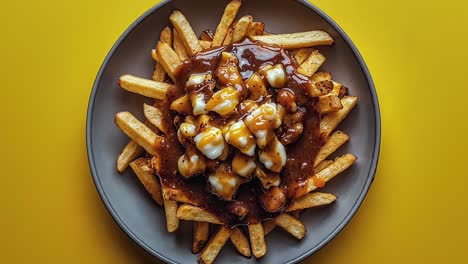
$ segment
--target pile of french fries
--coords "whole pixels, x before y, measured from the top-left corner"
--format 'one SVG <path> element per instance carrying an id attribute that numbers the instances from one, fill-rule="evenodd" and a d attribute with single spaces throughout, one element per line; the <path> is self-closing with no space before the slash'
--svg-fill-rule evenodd
<path id="1" fill-rule="evenodd" d="M 334 202 L 338 198 L 333 194 L 317 192 L 315 190 L 352 165 L 357 159 L 353 154 L 346 154 L 333 160 L 327 158 L 350 139 L 347 134 L 335 129 L 357 103 L 357 97 L 348 96 L 347 88 L 332 80 L 330 72 L 317 72 L 326 58 L 313 47 L 320 45 L 331 45 L 334 41 L 325 31 L 312 31 L 288 34 L 272 34 L 265 32 L 263 23 L 255 21 L 251 15 L 244 16 L 235 21 L 241 2 L 237 0 L 233 0 L 226 7 L 214 35 L 208 29 L 198 38 L 184 15 L 179 11 L 174 11 L 170 17 L 173 28 L 167 27 L 162 30 L 159 41 L 151 53 L 155 66 L 152 80 L 136 77 L 128 74 L 120 77 L 119 84 L 125 90 L 158 100 L 165 100 L 167 91 L 174 87 L 175 77 L 178 66 L 185 60 L 204 50 L 240 41 L 247 37 L 267 45 L 278 46 L 291 52 L 298 65 L 297 71 L 310 78 L 314 86 L 311 96 L 318 97 L 317 108 L 321 115 L 320 132 L 324 142 L 314 162 L 316 175 L 311 175 L 307 181 L 307 191 L 291 203 L 284 213 L 275 218 L 247 226 L 245 230 L 241 227 L 230 228 L 223 225 L 221 220 L 215 215 L 199 207 L 181 192 L 161 186 L 149 156 L 154 156 L 168 129 L 162 120 L 162 111 L 155 106 L 144 104 L 143 110 L 146 121 L 142 122 L 128 112 L 121 112 L 115 115 L 116 125 L 131 139 L 117 158 L 117 171 L 122 172 L 129 166 L 158 205 L 164 206 L 168 231 L 173 232 L 178 229 L 180 220 L 194 221 L 192 253 L 199 253 L 199 263 L 212 263 L 227 240 L 231 241 L 240 254 L 250 258 L 252 254 L 258 259 L 266 254 L 265 236 L 278 225 L 298 239 L 302 239 L 306 233 L 306 227 L 299 219 L 300 214 L 304 209 L 326 205 Z M 217 231 L 210 235 L 210 225 L 218 226 Z"/>

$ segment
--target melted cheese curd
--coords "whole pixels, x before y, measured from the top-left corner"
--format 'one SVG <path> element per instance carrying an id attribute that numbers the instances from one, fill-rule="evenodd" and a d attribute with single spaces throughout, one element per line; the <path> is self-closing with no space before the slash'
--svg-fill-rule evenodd
<path id="1" fill-rule="evenodd" d="M 184 146 L 186 151 L 179 159 L 178 166 L 180 174 L 187 178 L 204 173 L 207 177 L 211 192 L 224 200 L 231 201 L 240 185 L 249 181 L 256 177 L 266 190 L 280 185 L 281 179 L 280 174 L 287 162 L 287 151 L 279 137 L 284 129 L 282 126 L 285 115 L 290 115 L 297 111 L 297 107 L 290 107 L 275 101 L 276 94 L 285 88 L 287 77 L 283 64 L 271 65 L 266 65 L 244 82 L 237 68 L 238 62 L 236 57 L 232 53 L 223 52 L 219 66 L 215 72 L 206 74 L 192 74 L 185 85 L 187 94 L 177 100 L 178 104 L 172 104 L 171 108 L 185 117 L 178 127 L 178 140 Z"/>

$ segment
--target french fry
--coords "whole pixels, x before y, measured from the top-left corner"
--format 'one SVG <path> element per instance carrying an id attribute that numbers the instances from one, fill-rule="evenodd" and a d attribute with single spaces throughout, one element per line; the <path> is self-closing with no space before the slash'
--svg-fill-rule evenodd
<path id="1" fill-rule="evenodd" d="M 269 219 L 263 222 L 264 234 L 265 236 L 275 229 L 276 225 L 275 220 L 273 219 Z"/>
<path id="2" fill-rule="evenodd" d="M 178 56 L 180 60 L 184 61 L 188 59 L 189 57 L 185 48 L 185 46 L 176 29 L 175 28 L 173 33 L 174 37 L 174 50 L 175 52 Z"/>
<path id="3" fill-rule="evenodd" d="M 333 41 L 332 37 L 327 33 L 323 31 L 317 30 L 318 31 L 298 32 L 300 33 L 283 34 L 271 35 L 255 36 L 251 37 L 255 40 L 271 45 L 276 45 L 284 49 L 295 49 L 308 47 L 320 45 L 332 45 Z"/>
<path id="4" fill-rule="evenodd" d="M 166 98 L 166 92 L 174 86 L 167 83 L 154 81 L 141 78 L 132 75 L 126 74 L 119 77 L 119 85 L 124 89 L 130 92 L 136 93 L 144 96 L 156 99 L 163 100 Z"/>
<path id="5" fill-rule="evenodd" d="M 182 62 L 181 60 L 174 50 L 167 44 L 163 42 L 158 42 L 158 44 L 156 50 L 157 56 L 159 60 L 159 62 L 163 67 L 172 80 L 176 80 L 175 79 L 174 75 L 177 68 Z"/>
<path id="6" fill-rule="evenodd" d="M 181 205 L 177 211 L 177 218 L 183 220 L 187 220 L 205 222 L 216 224 L 222 224 L 221 220 L 216 216 L 214 214 L 210 213 L 199 207 L 187 204 L 183 204 L 185 205 Z"/>
<path id="7" fill-rule="evenodd" d="M 151 51 L 151 55 L 154 61 L 157 62 L 159 61 L 159 58 L 157 56 L 156 49 L 152 49 Z"/>
<path id="8" fill-rule="evenodd" d="M 179 225 L 179 220 L 176 216 L 176 212 L 178 211 L 177 207 L 177 203 L 176 201 L 168 200 L 164 199 L 164 204 L 166 219 L 168 232 L 174 232 L 178 229 Z"/>
<path id="9" fill-rule="evenodd" d="M 241 17 L 235 25 L 233 32 L 232 42 L 237 42 L 241 40 L 247 36 L 248 32 L 249 29 L 253 21 L 253 17 L 249 15 Z"/>
<path id="10" fill-rule="evenodd" d="M 341 131 L 337 130 L 339 131 L 336 131 L 331 135 L 320 149 L 316 157 L 315 161 L 314 166 L 318 166 L 318 165 L 347 141 L 349 140 L 349 136 L 345 133 Z"/>
<path id="11" fill-rule="evenodd" d="M 202 48 L 202 50 L 205 50 L 211 48 L 212 42 L 213 41 L 200 40 L 199 43 Z"/>
<path id="12" fill-rule="evenodd" d="M 131 113 L 127 112 L 121 112 L 116 114 L 115 118 L 115 122 L 118 127 L 129 137 L 142 147 L 149 153 L 153 155 L 157 154 L 156 150 L 162 142 L 163 138 L 154 133 L 153 131 L 134 117 Z"/>
<path id="13" fill-rule="evenodd" d="M 153 106 L 146 104 L 144 104 L 144 114 L 147 120 L 153 125 L 164 133 L 167 133 L 168 129 L 164 123 L 161 111 L 157 108 Z"/>
<path id="14" fill-rule="evenodd" d="M 334 81 L 332 81 L 333 87 L 332 91 L 330 93 L 334 95 L 339 96 L 342 85 L 341 84 Z"/>
<path id="15" fill-rule="evenodd" d="M 213 32 L 209 29 L 207 30 L 202 31 L 201 35 L 200 33 L 200 37 L 199 39 L 204 41 L 208 41 L 212 42 L 213 40 L 213 36 L 214 36 Z"/>
<path id="16" fill-rule="evenodd" d="M 160 63 L 158 62 L 156 62 L 154 71 L 153 72 L 152 78 L 154 81 L 163 82 L 165 79 L 166 73 L 164 69 Z"/>
<path id="17" fill-rule="evenodd" d="M 342 109 L 343 107 L 340 98 L 336 95 L 331 93 L 321 96 L 319 96 L 319 99 L 316 106 L 319 112 L 322 116 L 327 114 L 331 112 L 335 112 Z"/>
<path id="18" fill-rule="evenodd" d="M 203 250 L 200 255 L 198 261 L 199 264 L 209 264 L 213 263 L 213 262 L 226 242 L 229 238 L 232 232 L 231 229 L 228 228 L 224 226 L 221 226 L 216 233 L 209 241 L 208 243 Z"/>
<path id="19" fill-rule="evenodd" d="M 229 45 L 232 41 L 233 36 L 234 32 L 234 27 L 230 27 L 227 32 L 226 35 L 225 39 L 223 41 L 222 45 Z"/>
<path id="20" fill-rule="evenodd" d="M 241 1 L 239 0 L 232 0 L 226 7 L 220 22 L 217 27 L 213 40 L 212 47 L 217 47 L 221 45 L 226 36 L 227 32 L 229 28 L 233 22 L 241 5 Z"/>
<path id="21" fill-rule="evenodd" d="M 309 55 L 309 57 L 298 67 L 297 71 L 302 74 L 311 77 L 325 61 L 326 60 L 325 56 L 324 56 L 316 50 Z"/>
<path id="22" fill-rule="evenodd" d="M 314 193 L 309 193 L 305 195 L 294 200 L 292 204 L 287 208 L 286 212 L 290 212 L 309 208 L 325 205 L 329 204 L 335 201 L 337 197 L 332 194 L 327 193 L 313 192 Z"/>
<path id="23" fill-rule="evenodd" d="M 311 48 L 300 48 L 302 49 L 295 50 L 293 53 L 296 60 L 299 66 L 300 65 L 310 56 L 310 55 L 313 51 L 313 49 Z"/>
<path id="24" fill-rule="evenodd" d="M 199 253 L 202 250 L 206 243 L 209 237 L 209 223 L 203 222 L 194 221 L 193 228 L 193 236 L 192 253 L 197 254 L 195 253 Z"/>
<path id="25" fill-rule="evenodd" d="M 173 45 L 173 39 L 172 32 L 170 28 L 171 27 L 166 26 L 161 32 L 160 37 L 160 41 L 161 41 L 171 46 Z"/>
<path id="26" fill-rule="evenodd" d="M 154 48 L 152 51 L 152 56 L 153 58 L 156 62 L 155 67 L 152 78 L 155 81 L 164 82 L 166 73 L 163 67 L 159 64 L 157 56 L 156 51 Z M 169 27 L 165 27 L 161 32 L 160 37 L 160 41 L 162 41 L 166 43 L 171 46 L 172 44 L 172 40 L 171 31 Z"/>
<path id="27" fill-rule="evenodd" d="M 294 218 L 299 219 L 300 215 L 301 214 L 303 210 L 298 210 L 290 212 L 291 216 L 296 217 Z"/>
<path id="28" fill-rule="evenodd" d="M 187 94 L 173 101 L 170 106 L 171 110 L 173 110 L 177 112 L 182 114 L 189 115 L 193 113 L 193 109 L 188 95 Z"/>
<path id="29" fill-rule="evenodd" d="M 124 148 L 119 156 L 117 160 L 117 169 L 120 173 L 122 172 L 128 167 L 129 163 L 136 159 L 144 150 L 141 146 L 138 145 L 135 141 L 131 140 L 130 140 Z M 144 124 L 154 132 L 157 132 L 158 128 L 154 127 L 150 127 L 153 125 L 147 121 L 146 120 Z"/>
<path id="30" fill-rule="evenodd" d="M 332 160 L 324 160 L 321 162 L 317 165 L 316 165 L 314 169 L 315 173 L 317 173 L 321 171 L 330 165 L 335 161 Z"/>
<path id="31" fill-rule="evenodd" d="M 233 228 L 230 238 L 231 241 L 236 248 L 242 255 L 246 257 L 250 257 L 251 255 L 250 245 L 248 240 L 246 236 L 243 232 L 243 231 L 236 227 L 237 228 Z"/>
<path id="32" fill-rule="evenodd" d="M 320 123 L 320 131 L 321 135 L 325 140 L 330 134 L 338 125 L 346 117 L 356 104 L 357 102 L 357 97 L 353 96 L 346 96 L 341 99 L 341 103 L 343 107 L 341 110 L 327 114 L 325 117 L 323 117 Z"/>
<path id="33" fill-rule="evenodd" d="M 307 191 L 303 194 L 298 194 L 297 198 L 316 189 L 320 187 L 319 184 L 323 185 L 334 177 L 348 168 L 356 162 L 357 158 L 352 154 L 348 153 L 338 158 L 330 165 L 321 171 L 317 173 L 313 176 L 307 179 L 306 184 Z"/>
<path id="34" fill-rule="evenodd" d="M 264 34 L 264 30 L 265 24 L 261 22 L 252 22 L 252 23 L 249 29 L 248 36 L 259 36 Z"/>
<path id="35" fill-rule="evenodd" d="M 317 88 L 319 90 L 321 94 L 320 96 L 326 95 L 330 94 L 333 90 L 333 86 L 334 86 L 332 81 L 326 80 L 322 80 L 324 81 L 317 82 L 313 82 L 313 83 Z"/>
<path id="36" fill-rule="evenodd" d="M 298 239 L 302 239 L 305 235 L 307 231 L 303 223 L 294 217 L 287 213 L 284 213 L 275 218 L 275 223 L 279 226 L 280 226 L 287 231 L 292 235 Z"/>
<path id="37" fill-rule="evenodd" d="M 176 10 L 170 16 L 170 20 L 176 30 L 180 33 L 180 37 L 184 44 L 189 55 L 192 56 L 199 52 L 202 48 L 199 44 L 198 39 L 193 30 L 190 24 L 185 17 L 180 11 Z"/>
<path id="38" fill-rule="evenodd" d="M 257 258 L 261 258 L 265 255 L 267 250 L 264 238 L 264 232 L 263 227 L 261 223 L 258 223 L 254 224 L 249 224 L 248 227 L 250 239 L 252 250 L 253 255 Z"/>
<path id="39" fill-rule="evenodd" d="M 160 41 L 167 43 L 170 46 L 172 46 L 172 36 L 171 31 L 169 27 L 165 27 L 161 32 L 160 37 Z M 165 72 L 163 67 L 158 63 L 156 63 L 155 68 L 155 70 L 152 77 L 157 77 L 152 79 L 154 80 L 163 82 L 165 78 Z M 152 55 L 153 59 L 157 62 L 158 60 L 157 56 L 156 51 L 154 48 L 152 51 Z"/>
<path id="40" fill-rule="evenodd" d="M 309 85 L 308 89 L 307 87 L 308 94 L 312 97 L 316 97 L 323 96 L 324 94 L 322 90 L 323 89 L 320 89 L 319 85 L 316 84 L 318 83 L 311 82 Z"/>
<path id="41" fill-rule="evenodd" d="M 169 188 L 167 188 L 163 186 L 162 189 L 164 199 L 173 200 L 183 203 L 185 203 L 197 206 L 199 205 L 196 201 L 190 198 L 191 197 L 187 195 L 183 192 L 177 189 Z M 156 157 L 153 157 L 153 159 L 156 159 Z"/>
<path id="42" fill-rule="evenodd" d="M 126 146 L 124 148 L 121 153 L 118 157 L 117 162 L 117 168 L 118 172 L 122 173 L 128 166 L 132 161 L 142 153 L 144 149 L 140 146 L 134 141 L 130 140 Z"/>
<path id="43" fill-rule="evenodd" d="M 160 183 L 152 173 L 144 169 L 144 166 L 149 166 L 149 161 L 143 158 L 140 158 L 130 163 L 130 167 L 131 167 L 138 178 L 145 188 L 151 195 L 154 201 L 159 205 L 163 205 L 163 201 L 161 187 Z"/>
<path id="44" fill-rule="evenodd" d="M 311 80 L 314 82 L 319 82 L 327 80 L 327 81 L 331 81 L 332 77 L 330 72 L 316 72 L 311 76 Z"/>

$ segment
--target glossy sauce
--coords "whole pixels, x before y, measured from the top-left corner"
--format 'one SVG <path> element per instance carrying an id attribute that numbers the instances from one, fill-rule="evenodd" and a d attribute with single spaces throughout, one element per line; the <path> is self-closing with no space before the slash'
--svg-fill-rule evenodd
<path id="1" fill-rule="evenodd" d="M 315 107 L 316 100 L 307 96 L 307 88 L 310 84 L 310 80 L 296 71 L 298 65 L 282 48 L 261 45 L 248 39 L 241 42 L 201 52 L 183 63 L 178 69 L 175 88 L 168 92 L 166 101 L 159 103 L 158 107 L 163 110 L 163 117 L 170 128 L 158 152 L 160 156 L 160 166 L 157 172 L 163 186 L 170 189 L 180 190 L 197 205 L 215 214 L 228 226 L 233 226 L 254 223 L 276 216 L 285 210 L 295 196 L 299 193 L 307 178 L 313 175 L 313 164 L 318 151 L 322 144 L 319 133 L 320 116 Z M 265 191 L 258 179 L 254 178 L 250 181 L 241 185 L 233 200 L 229 202 L 220 200 L 216 195 L 210 193 L 206 175 L 218 166 L 216 161 L 210 161 L 206 173 L 187 179 L 178 174 L 177 160 L 185 151 L 177 138 L 177 127 L 173 124 L 178 114 L 170 110 L 169 106 L 172 101 L 189 92 L 202 93 L 209 97 L 214 93 L 204 86 L 196 91 L 185 91 L 185 84 L 192 74 L 212 74 L 215 78 L 215 72 L 220 61 L 222 52 L 229 52 L 234 54 L 239 62 L 238 69 L 244 81 L 266 64 L 275 65 L 280 63 L 284 65 L 287 75 L 286 87 L 292 91 L 300 108 L 305 111 L 304 132 L 298 141 L 287 146 L 287 162 L 281 174 L 282 180 L 281 187 L 287 189 L 287 201 L 284 208 L 274 213 L 265 211 L 258 199 Z M 248 214 L 243 218 L 230 213 L 233 206 L 239 206 L 248 209 Z M 240 118 L 246 113 L 240 103 L 235 116 Z M 219 115 L 214 114 L 214 121 L 220 125 L 224 124 Z M 270 93 L 274 98 L 277 89 L 271 89 Z M 264 103 L 267 98 L 260 98 L 257 103 Z M 233 158 L 229 157 L 228 162 Z"/>

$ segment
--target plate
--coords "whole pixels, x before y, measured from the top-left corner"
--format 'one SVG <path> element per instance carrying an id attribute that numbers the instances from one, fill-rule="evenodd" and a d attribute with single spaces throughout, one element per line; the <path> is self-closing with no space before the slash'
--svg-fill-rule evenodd
<path id="1" fill-rule="evenodd" d="M 192 226 L 187 222 L 183 223 L 178 232 L 171 234 L 166 231 L 165 216 L 161 207 L 154 203 L 132 172 L 127 169 L 121 176 L 117 171 L 115 165 L 116 158 L 129 139 L 114 125 L 114 115 L 120 111 L 130 111 L 142 120 L 143 114 L 142 103 L 152 101 L 125 91 L 118 86 L 118 77 L 127 73 L 150 79 L 154 65 L 150 53 L 159 37 L 159 32 L 169 24 L 169 16 L 174 9 L 179 9 L 184 13 L 197 34 L 208 28 L 215 29 L 228 1 L 192 0 L 164 1 L 150 9 L 134 22 L 115 43 L 101 66 L 93 87 L 89 102 L 87 120 L 87 148 L 90 167 L 97 190 L 110 213 L 124 232 L 149 253 L 168 263 L 196 263 L 197 256 L 191 253 Z M 239 15 L 253 14 L 254 20 L 265 22 L 267 31 L 275 33 L 287 33 L 320 29 L 329 33 L 335 40 L 335 44 L 329 47 L 319 47 L 320 52 L 326 56 L 327 60 L 321 69 L 332 72 L 334 79 L 349 87 L 352 94 L 359 97 L 359 103 L 339 128 L 349 134 L 352 138 L 335 155 L 351 152 L 359 158 L 356 164 L 332 181 L 322 190 L 336 194 L 339 198 L 335 204 L 322 208 L 305 210 L 301 218 L 310 231 L 300 242 L 279 228 L 266 237 L 268 253 L 260 260 L 242 257 L 231 244 L 227 243 L 217 258 L 217 263 L 295 263 L 316 252 L 340 232 L 359 208 L 373 180 L 377 164 L 380 145 L 380 116 L 376 92 L 367 67 L 355 46 L 339 26 L 325 14 L 317 8 L 305 1 L 286 1 L 276 0 L 270 1 L 251 0 L 243 2 Z"/>

